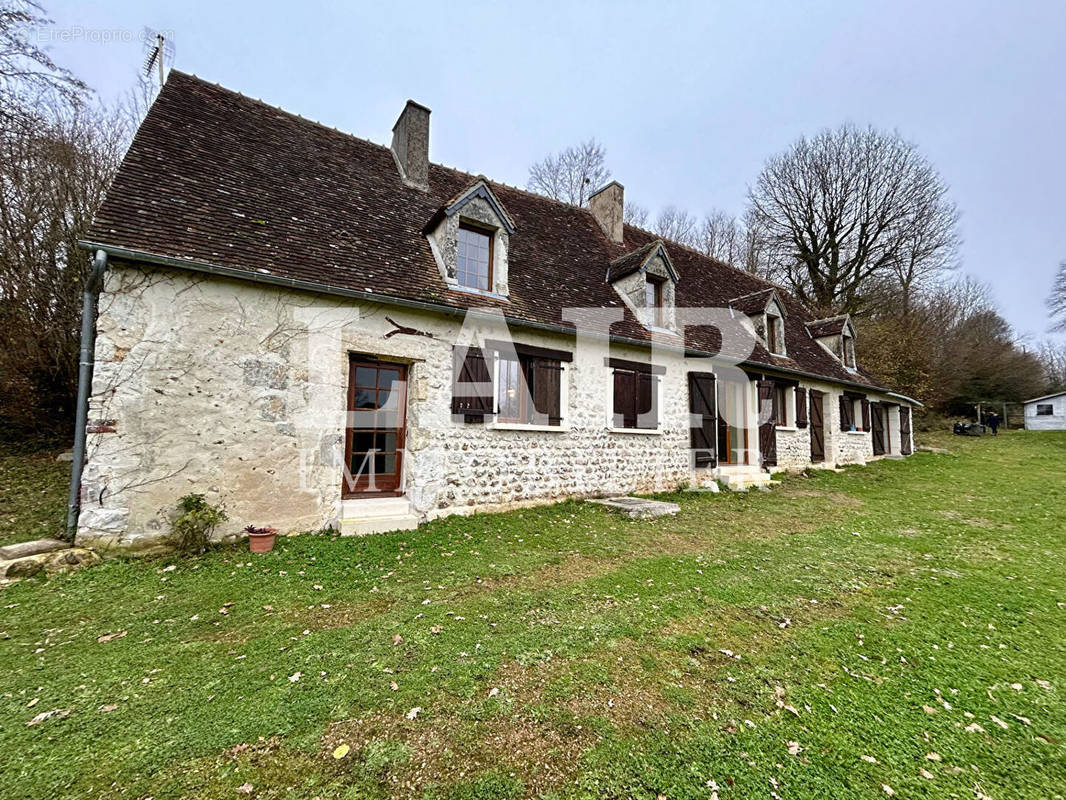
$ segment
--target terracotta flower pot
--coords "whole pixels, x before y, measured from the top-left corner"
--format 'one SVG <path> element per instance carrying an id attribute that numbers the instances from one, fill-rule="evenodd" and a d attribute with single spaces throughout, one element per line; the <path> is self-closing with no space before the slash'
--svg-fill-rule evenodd
<path id="1" fill-rule="evenodd" d="M 249 526 L 245 529 L 248 534 L 250 551 L 252 553 L 266 553 L 272 551 L 276 540 L 277 530 L 272 528 L 256 528 L 253 526 Z"/>

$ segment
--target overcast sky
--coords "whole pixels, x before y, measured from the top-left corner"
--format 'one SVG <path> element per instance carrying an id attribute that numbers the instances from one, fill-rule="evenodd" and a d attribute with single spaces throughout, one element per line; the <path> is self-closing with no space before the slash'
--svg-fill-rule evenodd
<path id="1" fill-rule="evenodd" d="M 939 168 L 962 212 L 963 269 L 991 284 L 1001 309 L 1020 334 L 1041 339 L 1047 326 L 1044 304 L 1056 265 L 1066 254 L 1066 2 L 852 2 L 745 2 L 461 3 L 455 2 L 289 3 L 275 11 L 266 2 L 146 2 L 142 0 L 43 0 L 56 25 L 51 54 L 109 98 L 131 86 L 144 54 L 138 38 L 144 26 L 172 32 L 178 68 L 370 140 L 388 144 L 392 123 L 408 97 L 431 107 L 431 160 L 524 187 L 529 164 L 551 151 L 593 136 L 605 145 L 614 177 L 626 186 L 626 198 L 655 211 L 671 202 L 700 216 L 713 208 L 742 213 L 747 188 L 767 156 L 786 148 L 796 137 L 847 121 L 900 130 Z"/>

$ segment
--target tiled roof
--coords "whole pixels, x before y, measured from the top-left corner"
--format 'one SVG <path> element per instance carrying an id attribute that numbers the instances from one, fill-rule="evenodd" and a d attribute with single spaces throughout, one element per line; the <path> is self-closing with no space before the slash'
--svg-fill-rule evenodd
<path id="1" fill-rule="evenodd" d="M 661 240 L 653 240 L 642 246 L 611 261 L 607 274 L 607 281 L 613 282 L 627 276 L 640 269 L 658 246 L 663 244 Z"/>
<path id="2" fill-rule="evenodd" d="M 246 271 L 253 278 L 265 270 L 274 276 L 457 309 L 496 306 L 512 320 L 563 326 L 564 307 L 625 307 L 605 277 L 612 262 L 655 245 L 659 237 L 627 224 L 622 245 L 610 242 L 589 211 L 487 180 L 518 229 L 509 242 L 509 302 L 447 289 L 423 232 L 428 221 L 479 177 L 431 163 L 428 193 L 403 185 L 390 149 L 312 122 L 173 69 L 138 132 L 87 238 L 92 243 Z M 665 243 L 680 278 L 675 295 L 678 307 L 726 307 L 731 299 L 774 288 L 766 282 L 673 242 Z M 787 360 L 771 356 L 758 344 L 749 361 L 803 371 L 837 380 L 877 385 L 869 375 L 849 373 L 807 334 L 808 311 L 785 291 L 777 290 L 786 311 Z M 712 327 L 688 327 L 685 346 L 706 353 L 716 353 L 720 337 Z M 612 335 L 646 341 L 651 335 L 626 308 L 623 321 L 613 324 Z"/>
<path id="3" fill-rule="evenodd" d="M 765 310 L 768 303 L 775 290 L 772 288 L 767 288 L 736 298 L 731 299 L 729 302 L 730 307 L 737 311 L 747 314 L 760 314 Z"/>
<path id="4" fill-rule="evenodd" d="M 848 315 L 841 315 L 831 318 L 811 321 L 806 323 L 807 328 L 813 337 L 818 338 L 840 334 L 849 319 Z"/>

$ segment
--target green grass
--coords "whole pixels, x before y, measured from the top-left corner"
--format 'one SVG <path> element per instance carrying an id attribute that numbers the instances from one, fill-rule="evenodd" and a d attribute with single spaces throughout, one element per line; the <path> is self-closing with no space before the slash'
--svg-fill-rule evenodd
<path id="1" fill-rule="evenodd" d="M 54 536 L 62 532 L 65 521 L 65 513 L 71 466 L 70 462 L 56 462 L 55 457 L 61 451 L 52 449 L 30 452 L 13 452 L 9 449 L 0 452 L 0 546 L 16 542 Z"/>
<path id="2" fill-rule="evenodd" d="M 200 558 L 115 561 L 67 577 L 29 581 L 0 590 L 0 768 L 6 797 L 510 798 L 689 798 L 812 797 L 904 798 L 1063 798 L 1066 785 L 1066 435 L 1012 433 L 987 439 L 939 438 L 953 455 L 920 453 L 911 459 L 787 478 L 772 493 L 671 495 L 683 508 L 676 518 L 630 523 L 593 504 L 573 503 L 509 514 L 441 520 L 413 532 L 356 539 L 309 535 L 286 540 L 264 557 L 229 548 Z M 28 727 L 36 713 L 70 711 Z"/>

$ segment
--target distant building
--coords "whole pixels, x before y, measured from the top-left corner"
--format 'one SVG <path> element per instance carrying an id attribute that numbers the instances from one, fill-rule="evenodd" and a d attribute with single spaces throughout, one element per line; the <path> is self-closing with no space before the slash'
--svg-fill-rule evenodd
<path id="1" fill-rule="evenodd" d="M 1025 401 L 1024 407 L 1025 429 L 1030 430 L 1066 430 L 1066 391 Z"/>

